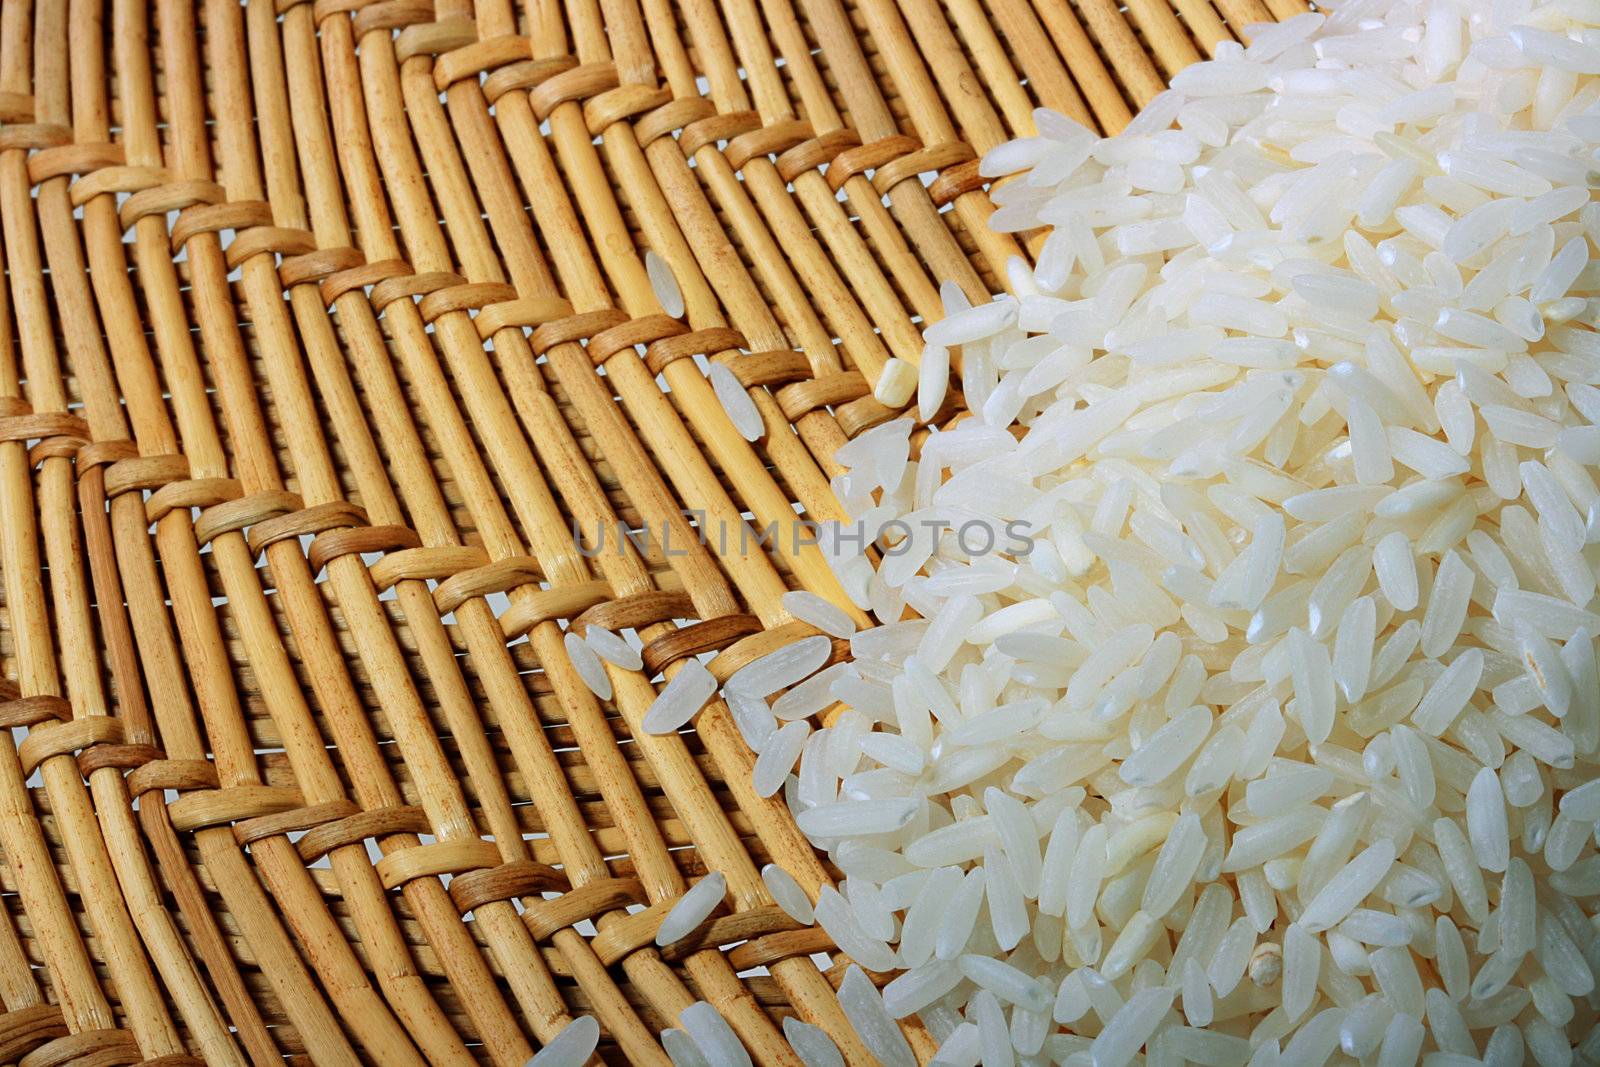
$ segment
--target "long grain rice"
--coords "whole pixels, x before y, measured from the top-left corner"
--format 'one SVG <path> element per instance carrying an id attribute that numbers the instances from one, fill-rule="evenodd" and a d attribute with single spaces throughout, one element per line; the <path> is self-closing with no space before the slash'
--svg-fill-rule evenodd
<path id="1" fill-rule="evenodd" d="M 579 1067 L 589 1061 L 592 1056 L 600 1038 L 600 1026 L 592 1015 L 583 1015 L 564 1026 L 528 1063 L 527 1067 Z"/>
<path id="2" fill-rule="evenodd" d="M 720 872 L 712 872 L 686 891 L 663 919 L 657 931 L 655 941 L 658 946 L 670 945 L 684 937 L 707 919 L 724 898 L 727 888 L 726 877 Z"/>
<path id="3" fill-rule="evenodd" d="M 716 691 L 717 681 L 698 660 L 690 659 L 686 663 L 661 691 L 646 713 L 643 722 L 644 731 L 653 734 L 665 734 L 675 732 L 696 715 Z"/>
<path id="4" fill-rule="evenodd" d="M 1600 515 L 1599 213 L 1591 192 L 1600 125 L 1596 16 L 1581 3 L 1467 5 L 1460 0 L 1342 0 L 1218 46 L 1109 141 L 1048 110 L 1033 116 L 1038 132 L 987 152 L 998 231 L 1043 231 L 1033 266 L 1013 257 L 1002 272 L 1014 293 L 978 303 L 947 282 L 914 378 L 922 434 L 906 416 L 860 434 L 838 452 L 840 499 L 877 535 L 880 554 L 826 533 L 823 554 L 883 625 L 857 633 L 846 611 L 806 592 L 783 597 L 789 615 L 823 632 L 744 668 L 726 687 L 735 720 L 757 748 L 758 793 L 786 796 L 800 826 L 848 877 L 842 893 L 825 885 L 815 913 L 837 944 L 867 969 L 905 968 L 884 1000 L 858 970 L 847 974 L 850 1015 L 880 1060 L 903 1062 L 889 1016 L 920 1015 L 944 1063 L 1259 1064 L 1517 1062 L 1568 1063 L 1597 1024 L 1593 925 L 1600 894 L 1600 669 L 1597 664 Z M 877 399 L 894 408 L 911 401 L 911 365 L 892 361 Z M 1001 532 L 1018 522 L 1028 542 L 975 549 L 962 524 Z M 968 415 L 939 426 L 956 364 Z M 852 662 L 825 669 L 832 637 L 851 641 Z M 795 889 L 773 877 L 768 892 L 803 914 Z"/>

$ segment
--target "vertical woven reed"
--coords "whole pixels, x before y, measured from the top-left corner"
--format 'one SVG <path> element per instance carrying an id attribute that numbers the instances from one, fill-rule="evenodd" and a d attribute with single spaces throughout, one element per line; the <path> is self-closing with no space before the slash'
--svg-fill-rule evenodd
<path id="1" fill-rule="evenodd" d="M 812 891 L 829 876 L 780 803 L 750 790 L 751 754 L 717 701 L 682 736 L 643 736 L 642 714 L 687 656 L 714 650 L 717 675 L 810 633 L 779 602 L 794 587 L 849 605 L 814 545 L 721 553 L 697 544 L 688 508 L 708 530 L 841 513 L 828 484 L 838 444 L 895 414 L 870 396 L 888 357 L 917 358 L 919 322 L 938 313 L 937 283 L 953 278 L 976 300 L 998 286 L 1017 242 L 990 232 L 979 154 L 1030 127 L 1041 103 L 1113 132 L 1175 72 L 1258 21 L 1304 9 L 1294 0 L 750 0 L 315 0 L 7 0 L 0 15 L 0 219 L 7 284 L 0 287 L 0 715 L 17 744 L 0 747 L 0 1063 L 521 1063 L 579 1013 L 599 1018 L 606 1061 L 666 1064 L 657 1034 L 698 998 L 713 1002 L 761 1064 L 794 1064 L 778 1025 L 791 1012 L 824 1027 L 854 1063 L 871 1062 L 833 998 L 842 962 L 821 930 L 797 927 L 765 895 L 758 867 L 779 861 Z M 590 624 L 639 631 L 647 670 L 611 670 L 614 700 L 595 700 L 564 655 L 563 632 Z M 679 945 L 657 950 L 654 930 L 690 882 L 712 868 L 727 875 L 730 904 Z M 752 446 L 736 432 L 702 374 L 703 359 L 725 361 L 748 389 L 768 432 Z M 618 521 L 670 532 L 672 548 L 584 556 L 571 533 Z M 687 314 L 662 316 L 640 258 L 651 248 L 680 279 Z"/>

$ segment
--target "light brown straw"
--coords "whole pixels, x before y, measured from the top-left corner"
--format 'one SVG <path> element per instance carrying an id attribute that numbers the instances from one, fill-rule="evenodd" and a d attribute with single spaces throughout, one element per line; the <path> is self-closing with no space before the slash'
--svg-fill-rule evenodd
<path id="1" fill-rule="evenodd" d="M 760 868 L 778 862 L 814 896 L 837 875 L 800 835 L 782 798 L 755 795 L 752 754 L 720 699 L 680 734 L 648 736 L 641 724 L 658 690 L 697 655 L 719 676 L 816 632 L 787 614 L 786 590 L 816 592 L 868 625 L 798 521 L 845 519 L 832 485 L 839 445 L 900 413 L 872 396 L 889 359 L 919 362 L 921 327 L 940 314 L 943 281 L 983 300 L 1038 240 L 992 233 L 981 154 L 1032 129 L 1041 105 L 1114 133 L 1180 69 L 1262 21 L 1305 10 L 1294 0 L 547 0 L 17 0 L 0 10 L 0 545 L 0 717 L 16 741 L 0 748 L 0 1063 L 521 1064 L 581 1014 L 599 1020 L 603 1061 L 666 1065 L 661 1034 L 696 1000 L 710 1001 L 761 1065 L 799 1064 L 781 1029 L 791 1015 L 823 1028 L 853 1064 L 874 1062 L 835 998 L 848 962 L 820 929 L 800 927 L 768 897 Z M 638 635 L 645 668 L 606 667 L 612 697 L 592 694 L 564 647 L 593 626 Z M 714 869 L 727 877 L 728 899 L 688 938 L 659 949 L 655 932 L 689 885 Z M 759 441 L 741 436 L 705 376 L 713 360 L 729 367 L 763 420 Z M 647 249 L 671 266 L 686 310 L 667 317 L 644 268 Z M 935 1043 L 910 1021 L 905 1034 L 924 1063 Z"/>

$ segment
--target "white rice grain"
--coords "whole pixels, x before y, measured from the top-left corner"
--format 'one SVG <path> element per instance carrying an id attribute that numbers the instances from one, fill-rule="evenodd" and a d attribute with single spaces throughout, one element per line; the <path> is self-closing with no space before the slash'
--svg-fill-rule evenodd
<path id="1" fill-rule="evenodd" d="M 827 637 L 819 635 L 804 638 L 757 659 L 739 668 L 728 680 L 727 687 L 758 697 L 765 697 L 803 681 L 822 667 L 832 655 L 832 643 Z"/>
<path id="2" fill-rule="evenodd" d="M 801 886 L 787 870 L 772 862 L 762 868 L 761 875 L 766 888 L 776 904 L 789 916 L 802 925 L 809 926 L 814 923 L 813 906 Z"/>
<path id="3" fill-rule="evenodd" d="M 709 917 L 725 896 L 727 887 L 726 878 L 719 872 L 712 872 L 687 890 L 663 919 L 657 931 L 655 942 L 658 946 L 670 945 L 690 933 Z"/>
<path id="4" fill-rule="evenodd" d="M 1473 852 L 1479 866 L 1491 872 L 1504 872 L 1509 861 L 1510 840 L 1504 798 L 1498 777 L 1492 768 L 1484 767 L 1476 773 L 1467 796 L 1467 828 Z"/>
<path id="5" fill-rule="evenodd" d="M 1388 873 L 1395 860 L 1395 851 L 1393 843 L 1385 840 L 1375 843 L 1346 865 L 1311 898 L 1297 923 L 1305 930 L 1314 933 L 1329 929 L 1338 923 L 1373 891 Z"/>
<path id="6" fill-rule="evenodd" d="M 745 440 L 753 442 L 759 440 L 766 431 L 759 411 L 746 389 L 734 373 L 725 363 L 714 361 L 709 364 L 707 375 L 715 394 L 733 426 Z"/>
<path id="7" fill-rule="evenodd" d="M 666 734 L 676 732 L 693 718 L 717 690 L 717 681 L 698 660 L 689 659 L 661 691 L 644 716 L 643 729 L 649 734 Z"/>
<path id="8" fill-rule="evenodd" d="M 771 797 L 780 789 L 797 762 L 811 732 L 810 724 L 802 719 L 785 723 L 765 742 L 756 760 L 752 774 L 752 783 L 757 796 Z"/>
<path id="9" fill-rule="evenodd" d="M 1095 1039 L 1091 1051 L 1094 1067 L 1123 1067 L 1132 1062 L 1139 1049 L 1154 1031 L 1174 999 L 1174 990 L 1162 987 L 1137 992 L 1115 1015 Z"/>
<path id="10" fill-rule="evenodd" d="M 625 640 L 607 629 L 591 624 L 585 630 L 584 639 L 594 652 L 602 659 L 626 670 L 642 670 L 643 662 L 639 651 Z"/>
<path id="11" fill-rule="evenodd" d="M 566 1025 L 528 1061 L 527 1067 L 582 1067 L 593 1055 L 600 1037 L 600 1026 L 592 1015 L 582 1015 Z"/>
<path id="12" fill-rule="evenodd" d="M 908 1044 L 884 1006 L 880 995 L 860 967 L 850 965 L 838 990 L 838 1002 L 866 1046 L 886 1067 L 916 1067 L 916 1061 Z"/>
<path id="13" fill-rule="evenodd" d="M 679 318 L 684 315 L 686 307 L 684 298 L 674 273 L 666 260 L 652 249 L 646 249 L 643 257 L 647 275 L 653 292 L 664 314 L 672 318 Z"/>
<path id="14" fill-rule="evenodd" d="M 563 638 L 564 647 L 574 670 L 597 698 L 603 701 L 610 701 L 613 693 L 612 684 L 599 657 L 591 645 L 574 633 L 568 631 Z"/>
<path id="15" fill-rule="evenodd" d="M 802 590 L 791 590 L 783 594 L 781 601 L 785 610 L 796 619 L 814 626 L 829 636 L 847 640 L 856 633 L 857 627 L 853 619 L 840 608 L 814 593 Z"/>
<path id="16" fill-rule="evenodd" d="M 783 1019 L 783 1032 L 790 1045 L 805 1067 L 844 1067 L 846 1061 L 832 1040 L 821 1028 L 791 1016 Z"/>
<path id="17" fill-rule="evenodd" d="M 678 1020 L 683 1029 L 705 1056 L 708 1062 L 718 1067 L 752 1067 L 750 1056 L 731 1027 L 712 1004 L 702 1001 L 697 1001 L 679 1013 Z"/>

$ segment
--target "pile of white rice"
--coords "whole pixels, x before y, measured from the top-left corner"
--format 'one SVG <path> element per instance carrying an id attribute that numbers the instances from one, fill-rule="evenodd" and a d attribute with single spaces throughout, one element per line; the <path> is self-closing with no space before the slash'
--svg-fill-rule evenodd
<path id="1" fill-rule="evenodd" d="M 945 319 L 927 328 L 918 398 L 925 419 L 941 405 L 952 355 L 971 415 L 912 444 L 909 418 L 869 431 L 841 450 L 840 497 L 886 550 L 875 562 L 846 536 L 826 542 L 840 577 L 884 625 L 853 636 L 854 661 L 794 684 L 826 659 L 825 640 L 728 687 L 766 794 L 784 790 L 800 825 L 846 876 L 815 905 L 816 918 L 863 969 L 902 972 L 881 991 L 853 971 L 840 998 L 884 1064 L 914 1062 L 891 1019 L 917 1014 L 940 1045 L 938 1064 L 1435 1066 L 1600 1063 L 1595 975 L 1600 972 L 1600 694 L 1596 576 L 1600 561 L 1600 271 L 1592 257 L 1600 238 L 1600 1 L 1338 0 L 1185 71 L 1119 137 L 1103 141 L 1059 114 L 1038 113 L 1039 135 L 992 151 L 996 229 L 1046 232 L 1034 270 L 1015 263 L 1010 294 L 974 308 L 947 286 Z M 834 1062 L 811 1028 L 790 1034 L 809 1063 Z M 774 896 L 810 918 L 797 886 L 769 868 Z M 790 607 L 830 629 L 825 605 L 799 594 Z M 821 730 L 806 720 L 837 700 L 848 706 Z"/>

